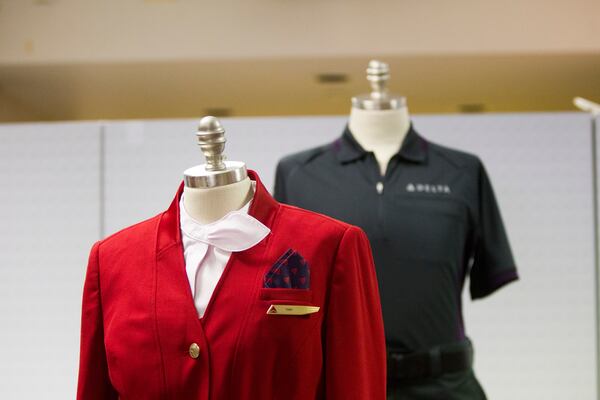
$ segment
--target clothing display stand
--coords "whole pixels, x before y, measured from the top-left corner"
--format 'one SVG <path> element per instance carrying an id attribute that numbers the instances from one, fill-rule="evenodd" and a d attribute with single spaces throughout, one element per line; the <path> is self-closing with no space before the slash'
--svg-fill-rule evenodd
<path id="1" fill-rule="evenodd" d="M 380 168 L 380 175 L 385 175 L 390 160 L 402 144 L 410 128 L 411 123 L 405 97 L 392 94 L 388 90 L 390 78 L 390 69 L 388 64 L 377 60 L 371 60 L 366 70 L 366 78 L 371 87 L 371 92 L 352 97 L 352 106 L 348 123 L 348 128 L 361 147 L 374 153 Z"/>
<path id="2" fill-rule="evenodd" d="M 184 170 L 184 179 L 185 185 L 182 200 L 184 206 L 191 218 L 203 224 L 210 223 L 218 220 L 230 212 L 240 209 L 251 200 L 254 190 L 248 175 L 245 163 L 241 161 L 226 161 L 224 153 L 226 141 L 224 129 L 215 117 L 208 116 L 201 119 L 196 136 L 198 144 L 207 162 Z"/>
<path id="3" fill-rule="evenodd" d="M 600 366 L 600 284 L 600 245 L 599 241 L 600 237 L 600 229 L 598 203 L 598 181 L 597 148 L 597 118 L 600 114 L 600 104 L 595 103 L 580 97 L 575 97 L 573 101 L 575 106 L 581 110 L 589 113 L 591 118 L 591 137 L 592 159 L 592 184 L 593 206 L 594 245 L 594 281 L 595 305 L 596 357 L 596 372 L 597 398 L 600 399 L 600 376 L 599 372 Z"/>

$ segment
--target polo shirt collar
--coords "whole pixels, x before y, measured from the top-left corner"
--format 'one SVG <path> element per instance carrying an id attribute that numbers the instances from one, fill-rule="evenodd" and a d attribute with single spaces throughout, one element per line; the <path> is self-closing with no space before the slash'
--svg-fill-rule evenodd
<path id="1" fill-rule="evenodd" d="M 399 158 L 418 163 L 424 163 L 427 159 L 427 154 L 428 144 L 426 140 L 417 133 L 411 123 L 408 131 L 399 150 L 396 154 Z M 342 163 L 347 163 L 362 158 L 370 152 L 366 150 L 356 141 L 347 124 L 342 135 L 333 144 L 333 149 L 338 159 Z"/>

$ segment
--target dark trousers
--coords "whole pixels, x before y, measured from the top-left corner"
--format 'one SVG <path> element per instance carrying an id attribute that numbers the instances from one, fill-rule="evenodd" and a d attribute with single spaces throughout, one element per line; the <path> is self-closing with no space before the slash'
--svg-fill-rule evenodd
<path id="1" fill-rule="evenodd" d="M 486 400 L 486 396 L 475 376 L 472 367 L 474 350 L 470 340 L 466 339 L 460 342 L 437 346 L 425 352 L 411 353 L 402 353 L 388 347 L 387 393 L 387 400 Z"/>
<path id="2" fill-rule="evenodd" d="M 444 374 L 435 378 L 430 378 L 422 380 L 410 381 L 395 380 L 388 377 L 387 394 L 387 400 L 486 400 L 487 398 L 482 388 L 478 382 L 471 368 L 469 370 Z"/>

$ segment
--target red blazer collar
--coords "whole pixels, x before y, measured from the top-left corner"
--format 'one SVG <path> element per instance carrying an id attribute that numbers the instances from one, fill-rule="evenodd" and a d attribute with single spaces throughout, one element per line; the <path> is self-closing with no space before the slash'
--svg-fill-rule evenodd
<path id="1" fill-rule="evenodd" d="M 185 183 L 181 182 L 175 197 L 167 210 L 163 213 L 158 227 L 157 244 L 157 252 L 158 252 L 176 243 L 181 243 L 181 234 L 179 224 L 180 215 L 179 206 L 180 198 L 183 192 L 184 184 Z M 256 190 L 251 204 L 248 213 L 252 216 L 271 229 L 276 212 L 279 206 L 279 204 L 269 193 L 262 183 L 257 173 L 252 170 L 248 170 L 248 175 L 250 179 L 256 182 Z"/>

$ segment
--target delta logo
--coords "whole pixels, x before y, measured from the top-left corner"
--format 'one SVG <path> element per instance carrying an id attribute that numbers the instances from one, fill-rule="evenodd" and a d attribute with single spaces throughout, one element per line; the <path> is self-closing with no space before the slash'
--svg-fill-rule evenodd
<path id="1" fill-rule="evenodd" d="M 425 193 L 440 194 L 451 194 L 451 189 L 449 185 L 443 184 L 435 184 L 413 183 L 408 183 L 406 187 L 407 192 Z"/>

